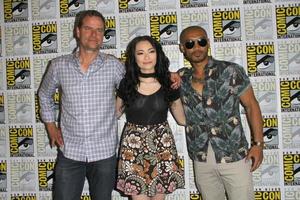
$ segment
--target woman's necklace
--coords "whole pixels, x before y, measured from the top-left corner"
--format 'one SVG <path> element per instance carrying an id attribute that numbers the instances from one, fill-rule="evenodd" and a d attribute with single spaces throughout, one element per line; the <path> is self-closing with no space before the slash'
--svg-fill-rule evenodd
<path id="1" fill-rule="evenodd" d="M 139 77 L 146 78 L 147 78 L 154 77 L 152 78 L 156 77 L 156 73 L 155 72 L 153 73 L 145 73 L 139 72 Z"/>
<path id="2" fill-rule="evenodd" d="M 193 75 L 192 76 L 192 81 L 196 83 L 203 84 L 205 83 L 205 78 L 198 78 Z"/>

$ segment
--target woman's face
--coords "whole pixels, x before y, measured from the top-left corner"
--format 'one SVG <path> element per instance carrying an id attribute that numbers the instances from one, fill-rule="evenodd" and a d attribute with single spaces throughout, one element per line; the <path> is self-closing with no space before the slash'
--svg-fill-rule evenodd
<path id="1" fill-rule="evenodd" d="M 141 72 L 144 73 L 151 73 L 155 72 L 155 67 L 157 60 L 157 54 L 156 50 L 151 44 L 149 41 L 141 41 L 136 44 L 135 57 L 136 62 L 139 67 Z"/>

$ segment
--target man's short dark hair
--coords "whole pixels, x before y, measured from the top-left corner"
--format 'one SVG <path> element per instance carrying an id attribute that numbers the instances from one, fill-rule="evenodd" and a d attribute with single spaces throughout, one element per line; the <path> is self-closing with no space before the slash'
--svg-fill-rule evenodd
<path id="1" fill-rule="evenodd" d="M 105 28 L 105 19 L 103 15 L 99 12 L 95 10 L 84 10 L 79 12 L 78 12 L 75 17 L 75 20 L 73 30 L 73 36 L 76 40 L 77 41 L 77 45 L 73 51 L 74 53 L 77 50 L 78 46 L 78 41 L 76 29 L 81 27 L 86 16 L 87 17 L 99 17 L 102 21 L 104 25 L 104 30 Z"/>
<path id="2" fill-rule="evenodd" d="M 81 11 L 76 14 L 74 25 L 73 32 L 74 39 L 75 38 L 77 39 L 76 29 L 81 27 L 83 23 L 83 21 L 85 18 L 86 17 L 99 17 L 102 21 L 104 25 L 104 29 L 105 27 L 105 19 L 103 15 L 99 12 L 95 10 L 83 10 L 85 11 Z"/>

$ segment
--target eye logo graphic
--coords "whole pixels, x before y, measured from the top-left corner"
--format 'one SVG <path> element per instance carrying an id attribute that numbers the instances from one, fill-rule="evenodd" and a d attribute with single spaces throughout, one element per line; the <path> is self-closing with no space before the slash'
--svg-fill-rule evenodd
<path id="1" fill-rule="evenodd" d="M 95 9 L 100 10 L 102 10 L 100 11 L 104 14 L 114 13 L 113 12 L 115 8 L 114 5 L 115 7 L 115 1 L 107 0 L 99 0 L 94 4 L 96 4 Z M 91 4 L 90 0 L 89 3 L 90 4 Z"/>
<path id="2" fill-rule="evenodd" d="M 114 17 L 113 18 L 109 18 L 105 19 L 105 23 L 106 29 L 104 33 L 103 44 L 101 48 L 104 49 L 116 49 L 116 21 Z"/>
<path id="3" fill-rule="evenodd" d="M 281 110 L 284 112 L 292 112 L 299 111 L 300 109 L 300 80 L 284 80 L 280 81 L 280 87 L 281 105 Z"/>
<path id="4" fill-rule="evenodd" d="M 6 66 L 7 72 L 6 70 L 7 76 L 7 88 L 10 89 L 27 89 L 31 87 L 31 74 L 30 70 L 31 66 L 30 67 L 30 62 L 29 58 L 18 58 L 20 59 L 11 60 L 7 60 L 6 62 Z"/>
<path id="5" fill-rule="evenodd" d="M 250 77 L 261 76 L 275 76 L 275 60 L 274 55 L 275 51 L 274 46 L 273 44 L 266 44 L 262 45 L 247 45 L 246 49 L 247 51 L 247 62 L 248 74 Z"/>
<path id="6" fill-rule="evenodd" d="M 278 149 L 279 140 L 278 137 L 278 121 L 277 116 L 264 116 L 263 119 L 263 128 L 264 134 L 263 132 L 264 137 L 265 147 L 267 149 Z"/>
<path id="7" fill-rule="evenodd" d="M 131 40 L 136 37 L 144 35 L 146 32 L 146 28 L 144 27 L 136 27 L 136 28 L 130 31 L 129 32 L 129 40 Z"/>
<path id="8" fill-rule="evenodd" d="M 36 54 L 55 53 L 57 52 L 57 24 L 55 23 L 47 23 L 43 24 L 36 24 L 32 26 L 32 35 L 33 53 Z"/>
<path id="9" fill-rule="evenodd" d="M 141 11 L 145 11 L 145 0 L 119 0 L 119 13 L 136 12 Z"/>
<path id="10" fill-rule="evenodd" d="M 48 0 L 44 1 L 44 2 L 40 4 L 40 9 L 39 7 L 41 15 L 47 15 L 44 17 L 55 17 L 56 5 L 55 0 Z"/>
<path id="11" fill-rule="evenodd" d="M 300 17 L 298 16 L 293 18 L 291 17 L 287 18 L 287 32 L 292 35 L 294 35 L 294 37 L 298 37 L 296 38 L 300 37 Z"/>
<path id="12" fill-rule="evenodd" d="M 296 73 L 300 73 L 300 53 L 294 53 L 292 54 L 291 55 L 291 56 L 288 62 L 289 66 L 289 70 L 292 74 L 293 72 Z"/>
<path id="13" fill-rule="evenodd" d="M 31 7 L 32 19 L 35 20 L 50 19 L 54 19 L 56 16 L 57 9 L 56 2 L 55 0 L 34 0 L 36 1 L 31 1 Z"/>
<path id="14" fill-rule="evenodd" d="M 276 105 L 276 92 L 270 91 L 263 91 L 265 92 L 260 92 L 260 94 L 258 96 L 258 100 L 259 104 L 261 107 L 263 112 L 267 113 L 274 112 L 272 111 L 276 112 L 276 107 L 273 105 Z"/>
<path id="15" fill-rule="evenodd" d="M 264 19 L 257 20 L 255 23 L 254 29 L 258 39 L 271 39 L 272 37 L 272 20 L 270 19 L 266 19 L 262 18 Z"/>
<path id="16" fill-rule="evenodd" d="M 278 129 L 276 128 L 264 128 L 264 130 L 263 135 L 264 135 L 263 139 L 265 143 L 266 147 L 264 148 L 269 149 L 278 149 L 278 142 L 279 144 L 278 135 Z"/>
<path id="17" fill-rule="evenodd" d="M 42 34 L 42 38 L 41 43 L 42 47 L 44 47 L 46 49 L 55 43 L 57 39 L 57 35 L 55 34 L 49 33 L 51 34 Z"/>
<path id="18" fill-rule="evenodd" d="M 112 29 L 107 29 L 105 32 L 104 37 L 105 37 L 104 41 L 105 40 L 104 42 L 106 43 L 110 41 L 114 38 L 115 38 L 116 34 L 116 31 Z"/>
<path id="19" fill-rule="evenodd" d="M 300 155 L 297 153 L 284 153 L 283 158 L 284 177 L 284 184 L 289 186 L 293 186 L 300 185 Z"/>
<path id="20" fill-rule="evenodd" d="M 85 4 L 85 0 L 70 0 L 66 1 L 60 1 L 60 16 L 63 17 L 73 17 L 79 12 L 83 10 L 84 10 Z"/>
<path id="21" fill-rule="evenodd" d="M 4 21 L 7 22 L 27 21 L 28 21 L 28 4 L 27 0 L 20 0 L 22 1 L 14 2 L 9 2 L 5 1 L 4 4 Z"/>
<path id="22" fill-rule="evenodd" d="M 234 21 L 223 21 L 223 29 L 224 37 L 228 37 L 228 38 L 232 37 L 233 38 L 237 36 L 237 35 L 240 36 L 240 31 L 239 33 L 240 27 L 240 22 L 238 21 L 232 20 Z"/>
<path id="23" fill-rule="evenodd" d="M 300 143 L 300 127 L 294 127 L 292 130 L 292 138 L 295 143 L 298 142 L 298 146 Z"/>
<path id="24" fill-rule="evenodd" d="M 277 34 L 277 38 L 299 38 L 300 36 L 300 20 L 299 5 L 291 6 L 287 7 L 281 6 L 277 5 L 279 6 L 276 6 L 276 20 Z"/>
<path id="25" fill-rule="evenodd" d="M 27 156 L 29 152 L 33 157 L 33 138 L 23 137 L 25 138 L 18 138 L 20 139 L 19 143 L 18 141 L 19 153 L 27 154 Z"/>
<path id="26" fill-rule="evenodd" d="M 169 13 L 171 14 L 163 15 L 154 15 L 150 16 L 150 33 L 151 37 L 152 37 L 163 45 L 172 45 L 177 44 L 178 38 L 177 18 L 176 14 L 174 13 Z"/>
<path id="27" fill-rule="evenodd" d="M 241 32 L 240 15 L 240 11 L 238 10 L 227 10 L 223 11 L 214 11 L 212 12 L 213 20 L 213 30 L 214 40 L 215 42 L 230 41 L 240 41 L 241 39 Z"/>
<path id="28" fill-rule="evenodd" d="M 10 128 L 9 130 L 10 136 L 9 134 L 10 142 L 10 155 L 13 157 L 32 157 L 34 156 L 34 152 L 33 129 L 31 128 Z"/>
<path id="29" fill-rule="evenodd" d="M 160 34 L 160 40 L 163 45 L 164 43 L 168 44 L 168 41 L 175 41 L 173 40 L 177 39 L 177 35 L 176 35 L 178 30 L 177 29 L 177 25 L 173 25 L 171 24 L 166 26 L 162 25 L 161 27 Z"/>
<path id="30" fill-rule="evenodd" d="M 55 162 L 53 161 L 39 161 L 38 164 L 38 171 L 39 187 L 39 191 L 52 191 L 53 181 L 54 176 L 54 172 Z"/>
<path id="31" fill-rule="evenodd" d="M 14 52 L 18 55 L 26 55 L 24 54 L 28 53 L 29 41 L 29 37 L 22 35 L 20 36 L 15 36 L 15 40 L 16 39 L 13 43 L 14 48 Z"/>
<path id="32" fill-rule="evenodd" d="M 279 166 L 273 165 L 270 166 L 268 166 L 264 169 L 263 169 L 261 173 L 262 173 L 262 179 L 268 180 L 270 180 L 268 181 L 273 180 L 273 182 L 277 180 L 273 178 L 276 177 L 279 173 Z"/>

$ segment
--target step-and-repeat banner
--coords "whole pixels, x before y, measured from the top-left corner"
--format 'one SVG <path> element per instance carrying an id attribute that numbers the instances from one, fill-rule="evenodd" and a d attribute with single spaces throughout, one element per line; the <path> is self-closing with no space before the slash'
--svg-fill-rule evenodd
<path id="1" fill-rule="evenodd" d="M 171 72 L 180 68 L 190 66 L 178 50 L 179 35 L 182 29 L 191 25 L 200 25 L 206 29 L 211 40 L 211 53 L 215 58 L 235 62 L 243 66 L 251 79 L 255 94 L 261 107 L 264 121 L 264 140 L 266 144 L 263 164 L 252 174 L 255 187 L 255 199 L 278 199 L 293 200 L 300 199 L 300 41 L 300 0 L 141 0 L 2 0 L 0 4 L 0 145 L 0 199 L 51 200 L 51 192 L 53 185 L 53 170 L 55 166 L 56 150 L 50 148 L 46 131 L 40 120 L 37 91 L 48 61 L 60 55 L 70 53 L 76 45 L 72 32 L 75 14 L 86 9 L 95 9 L 103 13 L 106 19 L 106 30 L 102 51 L 123 59 L 126 46 L 131 39 L 139 35 L 150 35 L 162 44 L 171 64 Z M 186 200 L 184 199 L 198 200 L 202 199 L 195 186 L 192 164 L 188 157 L 186 147 L 184 129 L 177 125 L 170 115 L 169 120 L 174 133 L 182 167 L 185 171 L 186 187 L 168 196 L 167 199 Z M 88 184 L 85 183 L 82 199 L 90 199 L 88 192 Z M 249 139 L 249 130 L 244 113 L 241 109 L 243 122 Z M 56 103 L 57 114 L 59 109 L 59 92 L 52 96 Z M 113 191 L 114 199 L 128 199 Z M 119 121 L 119 136 L 125 119 Z"/>

